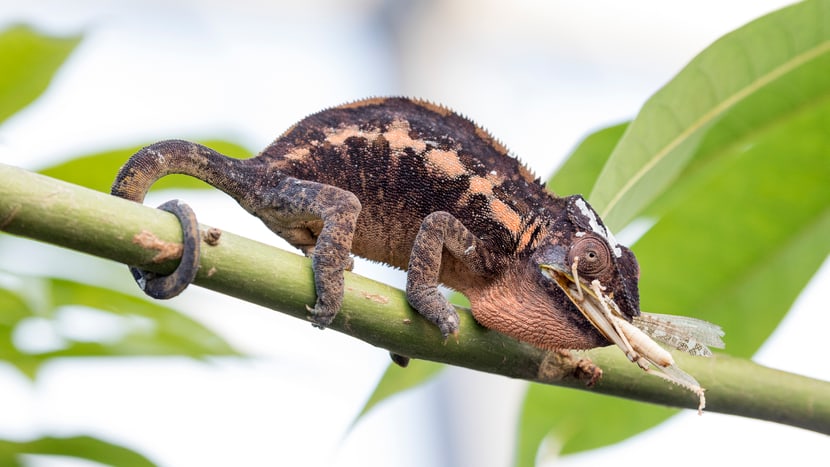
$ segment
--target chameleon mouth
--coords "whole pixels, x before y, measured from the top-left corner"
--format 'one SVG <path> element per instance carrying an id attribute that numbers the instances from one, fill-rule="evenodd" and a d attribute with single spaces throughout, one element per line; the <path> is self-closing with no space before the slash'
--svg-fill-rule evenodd
<path id="1" fill-rule="evenodd" d="M 626 351 L 631 347 L 621 329 L 618 320 L 626 321 L 613 299 L 604 292 L 605 288 L 595 279 L 591 284 L 579 277 L 575 267 L 569 270 L 558 265 L 542 264 L 541 269 L 542 274 L 555 282 L 563 291 L 580 312 L 607 340 L 623 349 L 631 360 L 631 356 Z"/>
<path id="2" fill-rule="evenodd" d="M 623 351 L 627 358 L 648 373 L 655 375 L 687 389 L 699 397 L 699 412 L 705 407 L 704 390 L 695 378 L 677 367 L 671 354 L 664 349 L 625 317 L 611 296 L 605 293 L 606 288 L 598 280 L 588 281 L 580 278 L 576 269 L 576 264 L 569 270 L 557 264 L 540 264 L 542 274 L 551 279 L 559 286 L 584 317 L 609 341 L 616 345 Z M 645 322 L 651 321 L 651 316 L 644 314 Z"/>

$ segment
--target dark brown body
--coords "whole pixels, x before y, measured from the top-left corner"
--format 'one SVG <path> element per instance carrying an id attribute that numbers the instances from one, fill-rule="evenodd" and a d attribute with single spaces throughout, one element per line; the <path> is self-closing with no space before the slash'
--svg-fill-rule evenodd
<path id="1" fill-rule="evenodd" d="M 563 209 L 564 204 L 552 195 L 500 144 L 470 121 L 441 107 L 404 99 L 384 99 L 361 102 L 333 109 L 308 117 L 289 130 L 252 161 L 266 166 L 268 172 L 279 172 L 299 179 L 316 181 L 341 188 L 355 194 L 363 205 L 351 249 L 356 255 L 406 269 L 415 237 L 425 216 L 437 211 L 445 211 L 457 218 L 475 235 L 482 240 L 498 261 L 510 261 L 534 246 L 534 241 L 546 234 L 546 227 Z M 463 291 L 469 283 L 466 279 L 451 274 L 442 276 L 442 283 Z"/>
<path id="2" fill-rule="evenodd" d="M 342 271 L 349 267 L 348 253 L 409 270 L 407 293 L 411 304 L 441 328 L 445 335 L 457 331 L 457 315 L 436 290 L 440 282 L 469 296 L 475 318 L 484 325 L 544 348 L 588 348 L 608 344 L 560 290 L 540 275 L 537 255 L 540 248 L 569 243 L 578 230 L 568 216 L 569 199 L 555 197 L 495 139 L 470 121 L 442 107 L 408 98 L 370 99 L 322 111 L 299 122 L 256 157 L 246 160 L 230 159 L 200 145 L 179 141 L 160 142 L 139 152 L 124 167 L 113 185 L 113 194 L 141 202 L 153 181 L 169 173 L 183 173 L 200 178 L 228 193 L 281 236 L 313 258 L 319 299 L 311 316 L 321 325 L 327 324 L 339 308 L 342 291 Z"/>

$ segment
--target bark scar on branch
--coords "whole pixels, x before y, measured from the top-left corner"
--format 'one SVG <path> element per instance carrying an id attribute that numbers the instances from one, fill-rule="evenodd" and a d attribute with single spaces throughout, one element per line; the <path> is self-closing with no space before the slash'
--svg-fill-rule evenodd
<path id="1" fill-rule="evenodd" d="M 151 232 L 143 230 L 134 236 L 132 242 L 146 249 L 159 251 L 151 260 L 154 263 L 161 263 L 170 260 L 181 258 L 183 248 L 182 244 L 173 242 L 168 242 L 161 240 Z"/>
<path id="2" fill-rule="evenodd" d="M 0 230 L 4 230 L 14 219 L 20 210 L 20 205 L 15 205 L 2 221 L 0 221 Z"/>

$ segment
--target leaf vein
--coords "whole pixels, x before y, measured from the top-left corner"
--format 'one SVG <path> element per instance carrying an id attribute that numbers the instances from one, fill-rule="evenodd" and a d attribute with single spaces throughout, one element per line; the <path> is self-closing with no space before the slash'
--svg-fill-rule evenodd
<path id="1" fill-rule="evenodd" d="M 790 60 L 762 75 L 725 99 L 704 114 L 690 125 L 661 149 L 636 172 L 622 187 L 602 210 L 601 217 L 606 217 L 627 192 L 647 174 L 655 168 L 669 153 L 718 116 L 759 89 L 800 66 L 829 52 L 830 52 L 830 41 L 824 41 L 815 47 L 795 56 Z"/>

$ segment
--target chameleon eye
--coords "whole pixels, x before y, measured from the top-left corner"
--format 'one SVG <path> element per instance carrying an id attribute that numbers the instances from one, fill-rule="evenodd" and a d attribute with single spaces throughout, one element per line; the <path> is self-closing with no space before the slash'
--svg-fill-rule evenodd
<path id="1" fill-rule="evenodd" d="M 600 273 L 608 268 L 611 264 L 610 250 L 606 242 L 600 239 L 586 236 L 577 240 L 571 248 L 569 255 L 569 262 L 573 263 L 576 258 L 578 258 L 578 263 L 577 268 L 579 273 L 588 276 L 596 276 Z"/>

